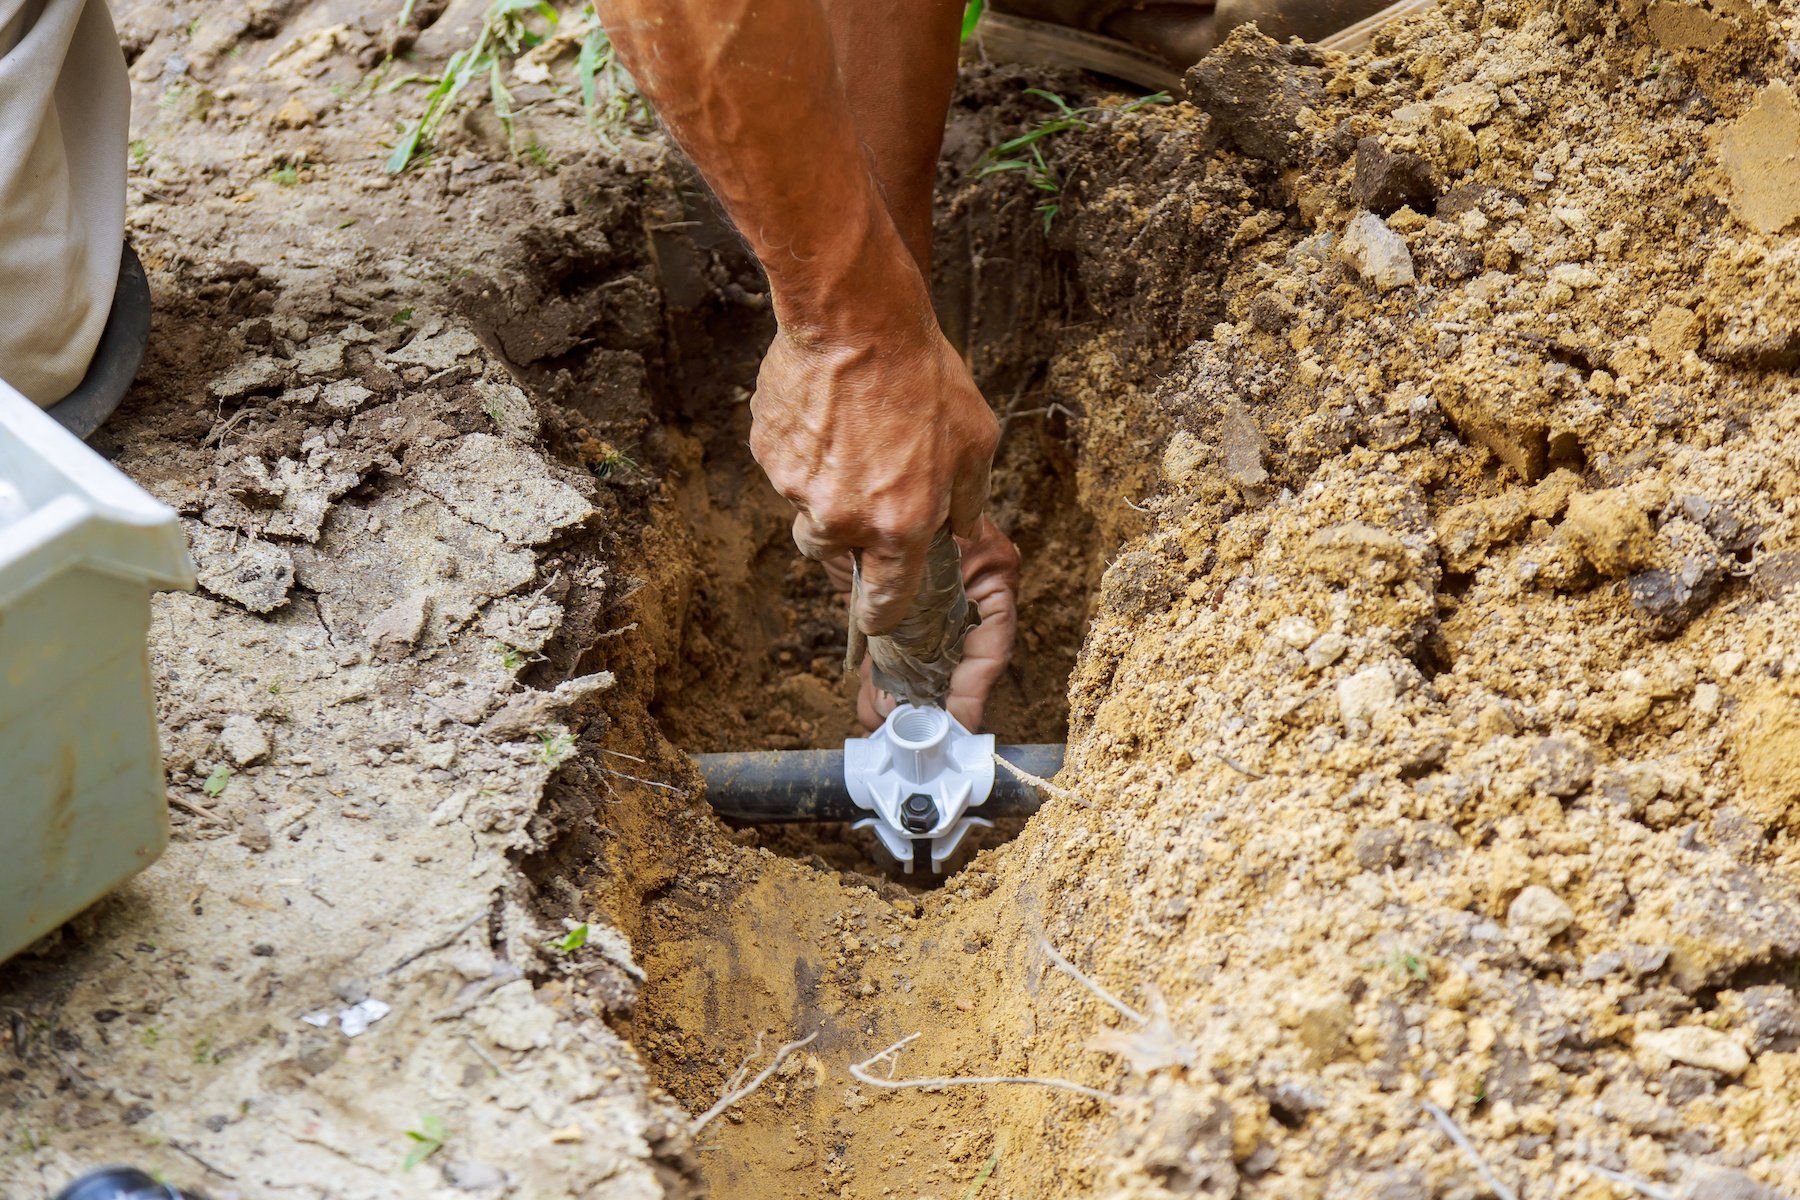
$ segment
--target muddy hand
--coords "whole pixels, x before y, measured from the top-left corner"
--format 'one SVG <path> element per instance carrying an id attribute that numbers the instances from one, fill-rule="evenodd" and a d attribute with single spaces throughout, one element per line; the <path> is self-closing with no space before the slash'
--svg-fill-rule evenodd
<path id="1" fill-rule="evenodd" d="M 887 633 L 902 619 L 916 594 L 930 543 L 946 522 L 965 539 L 974 532 L 987 496 L 989 465 L 998 433 L 997 422 L 962 361 L 927 314 L 884 335 L 829 338 L 779 331 L 764 360 L 752 404 L 751 450 L 777 489 L 798 507 L 793 536 L 804 554 L 822 561 L 857 551 L 862 571 L 861 603 L 852 617 L 865 634 Z"/>
<path id="2" fill-rule="evenodd" d="M 982 729 L 985 707 L 991 691 L 1010 660 L 1017 627 L 1017 594 L 1020 558 L 1014 544 L 985 515 L 979 519 L 974 539 L 958 539 L 962 554 L 964 590 L 982 619 L 964 640 L 962 660 L 953 673 L 946 707 L 967 728 L 974 732 Z M 875 687 L 869 662 L 862 664 L 857 716 L 868 730 L 876 729 L 895 706 L 895 700 Z M 839 593 L 849 596 L 852 574 L 848 556 L 825 560 L 825 567 Z"/>

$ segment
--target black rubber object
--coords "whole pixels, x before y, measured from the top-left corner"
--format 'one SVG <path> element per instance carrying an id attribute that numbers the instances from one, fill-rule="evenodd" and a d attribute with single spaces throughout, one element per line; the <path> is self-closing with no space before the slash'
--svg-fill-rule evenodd
<path id="1" fill-rule="evenodd" d="M 137 374 L 147 344 L 151 318 L 150 292 L 143 266 L 128 242 L 122 251 L 118 283 L 111 309 L 86 375 L 74 391 L 46 409 L 50 416 L 84 441 L 116 410 Z"/>
<path id="2" fill-rule="evenodd" d="M 752 823 L 850 822 L 873 815 L 854 804 L 845 787 L 842 749 L 701 754 L 694 756 L 706 783 L 707 799 L 722 817 Z M 1030 816 L 1042 803 L 1034 788 L 997 765 L 993 789 L 987 801 L 970 814 L 989 818 Z M 1031 775 L 1047 780 L 1061 769 L 1065 747 L 1060 744 L 996 746 L 998 755 Z"/>
<path id="3" fill-rule="evenodd" d="M 91 1172 L 70 1183 L 56 1195 L 55 1200 L 198 1200 L 170 1186 L 160 1183 L 143 1171 L 128 1167 L 110 1167 Z"/>

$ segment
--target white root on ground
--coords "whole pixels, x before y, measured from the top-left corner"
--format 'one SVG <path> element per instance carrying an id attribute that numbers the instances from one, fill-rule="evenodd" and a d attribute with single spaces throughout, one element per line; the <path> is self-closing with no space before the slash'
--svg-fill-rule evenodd
<path id="1" fill-rule="evenodd" d="M 1017 1084 L 1039 1086 L 1065 1091 L 1115 1104 L 1119 1103 L 1119 1098 L 1113 1094 L 1063 1079 L 1029 1076 L 968 1076 L 896 1079 L 891 1077 L 899 1052 L 921 1036 L 922 1032 L 915 1032 L 901 1039 L 882 1051 L 848 1068 L 851 1075 L 859 1081 L 875 1087 L 893 1090 Z M 885 1078 L 872 1074 L 870 1068 L 885 1060 L 889 1063 L 890 1076 Z"/>
<path id="2" fill-rule="evenodd" d="M 1114 996 L 1094 980 L 1076 967 L 1052 945 L 1047 938 L 1040 937 L 1038 944 L 1054 965 L 1081 984 L 1094 996 L 1128 1019 L 1141 1026 L 1148 1023 L 1148 1018 Z"/>
<path id="3" fill-rule="evenodd" d="M 851 1075 L 859 1081 L 882 1089 L 928 1089 L 961 1086 L 1026 1085 L 1046 1087 L 1104 1101 L 1116 1105 L 1123 1101 L 1115 1094 L 1060 1078 L 1031 1076 L 962 1076 L 894 1079 L 899 1052 L 923 1035 L 916 1031 L 876 1054 L 848 1068 Z M 1045 938 L 1039 938 L 1039 945 L 1052 964 L 1078 982 L 1095 997 L 1141 1028 L 1151 1024 L 1151 1019 L 1125 1003 L 1075 966 Z M 995 756 L 998 760 L 1034 786 L 1051 787 L 1046 782 L 1016 768 Z M 873 1074 L 871 1069 L 885 1061 L 889 1067 L 886 1078 Z"/>
<path id="4" fill-rule="evenodd" d="M 1004 768 L 1032 788 L 1054 798 L 1085 806 L 1086 802 L 1078 795 L 1060 787 L 1048 780 L 1026 771 L 995 753 L 992 756 L 997 764 Z"/>
<path id="5" fill-rule="evenodd" d="M 1480 1153 L 1446 1111 L 1430 1101 L 1422 1101 L 1422 1106 L 1433 1118 L 1445 1134 L 1470 1162 L 1478 1175 L 1500 1200 L 1519 1200 L 1517 1192 L 1499 1180 Z"/>
<path id="6" fill-rule="evenodd" d="M 1610 1181 L 1629 1188 L 1653 1200 L 1677 1200 L 1677 1193 L 1669 1189 L 1663 1188 L 1629 1175 L 1590 1163 L 1581 1162 L 1577 1164 L 1586 1170 Z"/>
<path id="7" fill-rule="evenodd" d="M 689 1136 L 697 1135 L 704 1127 L 731 1107 L 753 1093 L 776 1072 L 790 1055 L 815 1040 L 819 1034 L 816 1030 L 804 1037 L 785 1044 L 777 1050 L 769 1063 L 746 1083 L 742 1081 L 751 1061 L 760 1053 L 761 1037 L 759 1033 L 756 1046 L 733 1076 L 725 1092 L 713 1106 L 693 1119 L 689 1126 Z"/>

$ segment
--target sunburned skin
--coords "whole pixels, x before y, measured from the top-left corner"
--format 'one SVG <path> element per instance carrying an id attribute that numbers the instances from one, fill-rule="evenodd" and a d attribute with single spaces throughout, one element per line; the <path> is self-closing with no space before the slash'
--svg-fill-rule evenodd
<path id="1" fill-rule="evenodd" d="M 778 330 L 762 364 L 752 408 L 751 450 L 777 490 L 797 506 L 794 537 L 803 554 L 824 561 L 856 553 L 864 580 L 853 621 L 867 634 L 885 633 L 903 617 L 917 590 L 927 547 L 946 522 L 965 543 L 965 584 L 984 621 L 953 684 L 953 711 L 971 728 L 1011 650 L 1018 553 L 996 527 L 982 519 L 998 423 L 962 360 L 938 327 L 928 291 L 931 189 L 955 67 L 961 0 L 604 0 L 600 11 L 622 58 L 746 239 L 768 275 Z"/>

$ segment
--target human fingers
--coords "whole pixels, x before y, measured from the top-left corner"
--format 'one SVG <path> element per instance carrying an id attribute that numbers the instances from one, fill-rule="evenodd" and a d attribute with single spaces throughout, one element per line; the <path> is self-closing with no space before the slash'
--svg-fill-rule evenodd
<path id="1" fill-rule="evenodd" d="M 887 634 L 903 619 L 916 598 L 925 565 L 929 536 L 923 539 L 912 539 L 864 548 L 860 561 L 860 588 L 852 618 L 866 635 Z"/>

